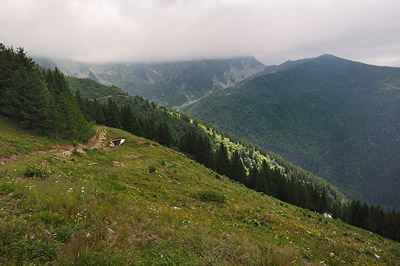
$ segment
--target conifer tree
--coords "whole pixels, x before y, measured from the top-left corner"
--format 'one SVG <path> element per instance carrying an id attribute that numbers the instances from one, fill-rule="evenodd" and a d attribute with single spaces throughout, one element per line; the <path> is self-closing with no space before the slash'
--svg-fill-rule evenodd
<path id="1" fill-rule="evenodd" d="M 168 146 L 172 146 L 173 142 L 173 139 L 170 130 L 168 126 L 165 122 L 159 124 L 156 130 L 156 139 L 161 145 Z"/>
<path id="2" fill-rule="evenodd" d="M 134 134 L 138 135 L 140 130 L 139 129 L 139 124 L 129 105 L 123 105 L 121 109 L 121 125 L 122 129 L 123 129 L 133 134 Z"/>
<path id="3" fill-rule="evenodd" d="M 105 107 L 104 118 L 105 116 L 105 124 L 108 126 L 116 128 L 121 128 L 121 118 L 119 109 L 116 103 L 110 98 L 108 98 L 107 104 Z"/>
<path id="4" fill-rule="evenodd" d="M 255 189 L 256 187 L 257 180 L 258 176 L 259 175 L 258 170 L 256 165 L 253 165 L 250 170 L 249 173 L 247 181 L 247 186 L 252 189 Z"/>
<path id="5" fill-rule="evenodd" d="M 270 172 L 270 168 L 266 160 L 263 160 L 262 165 L 260 171 L 259 171 L 256 179 L 255 188 L 256 191 L 263 192 L 267 194 L 269 194 L 269 185 L 268 180 L 270 180 L 269 176 Z"/>
<path id="6" fill-rule="evenodd" d="M 215 170 L 222 175 L 224 175 L 228 176 L 229 174 L 230 161 L 228 155 L 227 149 L 225 147 L 223 143 L 220 143 L 220 145 L 218 149 L 215 154 Z"/>
<path id="7" fill-rule="evenodd" d="M 236 181 L 241 182 L 239 183 L 245 184 L 246 180 L 246 172 L 242 162 L 242 160 L 238 152 L 239 151 L 234 151 L 231 157 L 229 173 L 229 177 Z"/>

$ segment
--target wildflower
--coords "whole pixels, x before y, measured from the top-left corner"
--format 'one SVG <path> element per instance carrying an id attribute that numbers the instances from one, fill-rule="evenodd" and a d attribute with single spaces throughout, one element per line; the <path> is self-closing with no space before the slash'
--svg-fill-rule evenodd
<path id="1" fill-rule="evenodd" d="M 81 188 L 81 193 L 84 194 L 85 193 L 84 189 L 86 188 L 82 187 Z"/>
<path id="2" fill-rule="evenodd" d="M 67 194 L 69 194 L 73 193 L 73 188 L 69 188 L 67 192 Z"/>

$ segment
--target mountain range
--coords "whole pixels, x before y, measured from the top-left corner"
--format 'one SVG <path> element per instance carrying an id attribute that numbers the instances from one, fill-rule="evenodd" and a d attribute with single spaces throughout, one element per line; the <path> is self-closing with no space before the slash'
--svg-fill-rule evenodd
<path id="1" fill-rule="evenodd" d="M 205 97 L 215 91 L 222 90 L 233 85 L 242 80 L 259 72 L 264 70 L 265 66 L 253 57 L 242 57 L 238 58 L 219 60 L 206 60 L 160 63 L 142 63 L 88 64 L 74 62 L 69 60 L 65 60 L 44 58 L 36 58 L 35 61 L 43 66 L 52 68 L 56 67 L 66 75 L 82 78 L 90 78 L 103 84 L 108 85 L 113 85 L 121 88 L 131 95 L 140 95 L 151 101 L 164 106 L 178 108 L 195 102 Z"/>

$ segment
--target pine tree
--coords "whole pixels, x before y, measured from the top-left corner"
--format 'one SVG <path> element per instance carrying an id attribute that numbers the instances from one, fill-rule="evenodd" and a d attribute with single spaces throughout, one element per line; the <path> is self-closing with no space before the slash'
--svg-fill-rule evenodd
<path id="1" fill-rule="evenodd" d="M 173 144 L 173 139 L 168 125 L 164 122 L 158 125 L 155 136 L 157 141 L 161 144 L 165 146 L 172 146 Z"/>
<path id="2" fill-rule="evenodd" d="M 270 168 L 266 160 L 263 160 L 262 165 L 260 171 L 259 171 L 256 179 L 255 188 L 256 191 L 263 192 L 267 194 L 269 194 L 269 187 L 268 180 L 270 180 L 269 173 L 270 175 Z"/>
<path id="3" fill-rule="evenodd" d="M 246 180 L 246 172 L 244 167 L 240 156 L 238 152 L 236 151 L 234 151 L 231 158 L 230 165 L 229 173 L 229 177 L 236 181 L 241 182 L 239 183 L 245 184 Z"/>
<path id="4" fill-rule="evenodd" d="M 211 145 L 210 141 L 207 137 L 203 137 L 199 136 L 197 139 L 196 145 L 198 157 L 197 160 L 204 165 L 209 168 L 213 168 L 214 166 L 214 159 Z"/>
<path id="5" fill-rule="evenodd" d="M 229 174 L 230 161 L 228 155 L 227 149 L 225 147 L 223 143 L 220 143 L 219 149 L 216 151 L 215 156 L 215 169 L 219 174 L 228 176 Z"/>
<path id="6" fill-rule="evenodd" d="M 137 119 L 131 110 L 129 105 L 124 105 L 121 109 L 121 125 L 122 129 L 123 129 L 133 134 L 134 134 L 138 135 L 140 131 L 140 127 Z"/>
<path id="7" fill-rule="evenodd" d="M 108 98 L 107 104 L 105 107 L 104 118 L 105 116 L 105 124 L 108 126 L 116 128 L 121 128 L 121 117 L 119 109 L 116 103 L 110 98 Z"/>
<path id="8" fill-rule="evenodd" d="M 247 186 L 252 189 L 256 189 L 256 185 L 258 176 L 258 170 L 256 165 L 253 165 L 250 170 L 249 173 L 247 180 Z"/>

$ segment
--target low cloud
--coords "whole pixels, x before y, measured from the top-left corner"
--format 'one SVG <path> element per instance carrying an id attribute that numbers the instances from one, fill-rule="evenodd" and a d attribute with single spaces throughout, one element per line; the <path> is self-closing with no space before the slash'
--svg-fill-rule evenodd
<path id="1" fill-rule="evenodd" d="M 138 62 L 171 61 L 210 58 L 224 58 L 250 55 L 254 56 L 265 64 L 277 64 L 283 61 L 316 56 L 326 53 L 378 65 L 400 65 L 400 21 L 397 14 L 400 9 L 400 0 L 383 0 L 379 1 L 361 0 L 348 1 L 340 0 L 282 0 L 278 1 L 248 0 L 149 0 L 143 1 L 121 0 L 85 0 L 0 0 L 0 41 L 7 45 L 22 46 L 31 56 L 43 56 L 65 58 L 87 62 Z"/>

